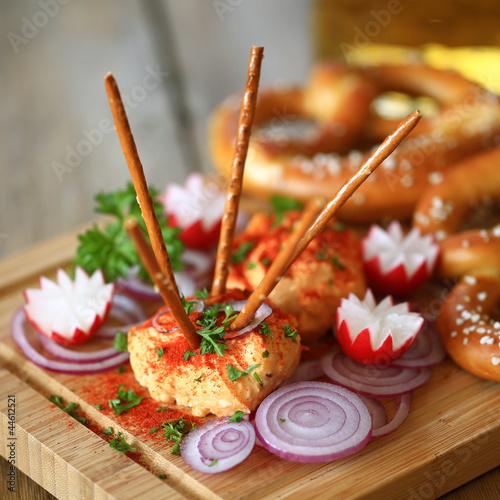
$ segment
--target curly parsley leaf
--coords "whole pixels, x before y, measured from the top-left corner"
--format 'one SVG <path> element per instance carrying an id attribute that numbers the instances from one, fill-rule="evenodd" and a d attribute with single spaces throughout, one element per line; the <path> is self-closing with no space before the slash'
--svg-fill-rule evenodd
<path id="1" fill-rule="evenodd" d="M 228 374 L 228 378 L 233 382 L 237 381 L 240 377 L 245 376 L 246 376 L 251 373 L 256 369 L 262 365 L 260 364 L 253 364 L 248 366 L 246 370 L 242 371 L 229 364 L 226 364 L 226 366 Z"/>
<path id="2" fill-rule="evenodd" d="M 121 432 L 118 432 L 117 437 L 114 438 L 110 440 L 109 445 L 114 449 L 120 453 L 125 454 L 129 452 L 130 451 L 135 451 L 135 448 L 128 444 L 123 436 Z"/>
<path id="3" fill-rule="evenodd" d="M 115 415 L 119 415 L 140 404 L 144 396 L 138 396 L 132 388 L 125 390 L 124 388 L 124 384 L 120 384 L 118 390 L 116 399 L 112 399 L 108 401 L 109 406 L 113 409 Z"/>
<path id="4" fill-rule="evenodd" d="M 222 357 L 227 347 L 223 339 L 227 329 L 236 316 L 234 309 L 231 305 L 215 304 L 206 309 L 203 313 L 200 319 L 196 322 L 198 326 L 203 327 L 196 332 L 202 337 L 200 344 L 200 354 L 215 353 Z M 221 307 L 225 315 L 220 325 L 216 325 Z"/>
<path id="5" fill-rule="evenodd" d="M 139 275 L 142 280 L 150 281 L 148 274 L 144 268 L 133 243 L 124 229 L 124 221 L 129 217 L 135 217 L 147 238 L 147 232 L 136 197 L 133 185 L 129 182 L 124 189 L 108 193 L 100 192 L 94 197 L 97 203 L 96 212 L 110 216 L 110 221 L 102 229 L 95 224 L 84 233 L 78 236 L 79 243 L 74 264 L 81 267 L 91 274 L 101 268 L 108 283 L 120 277 L 126 276 L 130 268 L 137 266 L 139 270 Z M 159 221 L 172 265 L 174 270 L 182 270 L 183 264 L 180 258 L 183 251 L 183 245 L 177 237 L 180 230 L 168 227 L 163 207 L 158 198 L 158 192 L 152 188 L 150 188 L 156 215 Z"/>
<path id="6" fill-rule="evenodd" d="M 195 428 L 195 424 L 190 422 L 183 417 L 176 419 L 170 420 L 162 424 L 163 433 L 167 442 L 171 442 L 174 443 L 171 452 L 173 454 L 180 455 L 180 444 L 185 435 Z"/>

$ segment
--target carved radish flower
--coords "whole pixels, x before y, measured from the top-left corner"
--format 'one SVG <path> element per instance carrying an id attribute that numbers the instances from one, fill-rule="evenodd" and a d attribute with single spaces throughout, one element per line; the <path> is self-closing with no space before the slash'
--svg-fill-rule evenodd
<path id="1" fill-rule="evenodd" d="M 188 175 L 184 187 L 174 183 L 168 185 L 164 192 L 162 200 L 171 227 L 177 227 L 181 229 L 179 237 L 186 247 L 201 250 L 214 246 L 218 240 L 225 201 L 225 190 L 215 182 L 205 182 L 204 177 L 198 173 Z"/>
<path id="2" fill-rule="evenodd" d="M 424 320 L 419 314 L 410 311 L 408 302 L 394 304 L 392 297 L 388 296 L 377 304 L 371 291 L 369 289 L 362 301 L 352 293 L 347 299 L 342 299 L 336 315 L 336 336 L 342 350 L 346 355 L 359 362 L 371 365 L 376 364 L 385 365 L 396 359 L 410 347 L 423 326 Z"/>
<path id="3" fill-rule="evenodd" d="M 45 277 L 40 277 L 40 289 L 28 289 L 24 291 L 26 303 L 24 309 L 27 319 L 42 334 L 63 345 L 71 345 L 83 342 L 92 336 L 105 320 L 110 310 L 114 291 L 114 285 L 105 283 L 103 274 L 99 269 L 90 276 L 82 269 L 77 266 L 73 281 L 64 270 L 59 269 L 57 273 L 57 283 Z"/>
<path id="4" fill-rule="evenodd" d="M 413 292 L 427 280 L 434 270 L 437 260 L 439 248 L 430 235 L 422 236 L 418 228 L 413 228 L 405 235 L 398 221 L 393 221 L 386 231 L 376 225 L 372 226 L 362 243 L 364 267 L 368 281 L 373 288 L 383 293 L 405 296 Z"/>

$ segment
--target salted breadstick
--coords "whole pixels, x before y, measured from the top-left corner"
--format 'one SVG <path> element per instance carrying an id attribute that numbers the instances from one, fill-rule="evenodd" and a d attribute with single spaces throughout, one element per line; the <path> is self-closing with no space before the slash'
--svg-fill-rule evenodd
<path id="1" fill-rule="evenodd" d="M 148 188 L 142 165 L 140 160 L 122 100 L 115 79 L 110 73 L 105 76 L 105 85 L 116 128 L 136 193 L 138 202 L 150 237 L 152 249 L 162 278 L 162 296 L 170 310 L 180 329 L 192 349 L 196 349 L 199 345 L 199 337 L 182 304 L 178 291 L 170 261 L 159 223 L 154 210 L 154 206 Z"/>
<path id="2" fill-rule="evenodd" d="M 221 228 L 220 238 L 218 246 L 211 295 L 215 296 L 225 293 L 227 277 L 229 273 L 229 265 L 242 187 L 243 175 L 257 99 L 257 95 L 260 76 L 260 70 L 263 57 L 263 48 L 252 46 L 248 67 L 248 74 L 240 111 L 237 136 L 228 189 Z"/>
<path id="3" fill-rule="evenodd" d="M 298 224 L 286 241 L 284 245 L 262 280 L 250 296 L 245 306 L 235 319 L 230 326 L 232 330 L 238 330 L 243 328 L 250 322 L 257 310 L 263 302 L 269 295 L 283 275 L 290 259 L 295 250 L 297 244 L 317 217 L 324 205 L 324 200 L 320 198 L 314 198 L 308 203 Z"/>

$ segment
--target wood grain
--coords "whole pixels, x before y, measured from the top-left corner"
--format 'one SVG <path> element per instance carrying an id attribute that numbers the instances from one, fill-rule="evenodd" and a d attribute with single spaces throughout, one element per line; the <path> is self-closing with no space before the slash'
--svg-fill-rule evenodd
<path id="1" fill-rule="evenodd" d="M 0 263 L 0 276 L 10 267 L 11 276 L 6 287 L 0 288 L 0 383 L 0 407 L 2 430 L 6 428 L 6 395 L 15 393 L 18 406 L 16 433 L 19 437 L 17 450 L 20 469 L 58 498 L 69 498 L 68 490 L 77 491 L 77 498 L 128 498 L 130 490 L 136 494 L 144 488 L 168 498 L 227 498 L 235 499 L 312 498 L 436 498 L 499 466 L 498 444 L 500 440 L 500 393 L 496 384 L 482 381 L 467 374 L 448 361 L 435 368 L 431 381 L 414 393 L 411 416 L 396 433 L 371 443 L 355 455 L 333 463 L 304 465 L 281 460 L 261 449 L 256 449 L 244 464 L 223 474 L 208 476 L 190 470 L 179 457 L 170 456 L 167 445 L 140 441 L 123 426 L 119 418 L 104 415 L 87 402 L 80 388 L 86 383 L 97 383 L 98 378 L 52 374 L 33 365 L 22 356 L 9 338 L 9 324 L 12 313 L 23 301 L 20 291 L 26 284 L 35 285 L 37 275 L 28 276 L 23 269 L 25 260 L 37 262 L 31 272 L 53 274 L 57 253 L 65 263 L 69 251 L 61 242 L 74 242 L 74 236 L 69 236 L 38 247 Z M 105 427 L 110 425 L 122 431 L 143 456 L 146 468 L 112 450 L 105 441 L 82 425 L 75 423 L 70 427 L 61 424 L 69 417 L 47 401 L 49 394 L 57 394 L 79 404 L 84 415 Z M 168 481 L 159 481 L 149 470 L 167 471 Z M 6 437 L 3 433 L 0 444 L 0 455 L 7 456 Z M 36 256 L 51 255 L 46 268 Z"/>

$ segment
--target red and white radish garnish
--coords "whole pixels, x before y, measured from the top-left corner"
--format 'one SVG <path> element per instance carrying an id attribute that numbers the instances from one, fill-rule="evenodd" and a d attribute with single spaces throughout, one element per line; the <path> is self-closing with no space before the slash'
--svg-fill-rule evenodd
<path id="1" fill-rule="evenodd" d="M 371 291 L 367 290 L 363 301 L 351 293 L 348 298 L 342 299 L 336 314 L 336 337 L 343 352 L 350 357 L 358 362 L 371 365 L 375 364 L 386 365 L 400 356 L 411 346 L 423 325 L 424 320 L 418 313 L 410 312 L 409 304 L 405 302 L 394 305 L 392 297 L 388 296 L 377 305 Z"/>
<path id="2" fill-rule="evenodd" d="M 114 368 L 126 362 L 130 353 L 118 351 L 112 347 L 106 347 L 91 351 L 80 351 L 66 348 L 42 335 L 39 331 L 33 330 L 27 320 L 24 309 L 20 307 L 14 315 L 11 324 L 11 332 L 14 340 L 27 358 L 35 364 L 45 369 L 56 372 L 70 374 L 89 374 L 103 372 Z M 109 327 L 103 326 L 95 333 L 95 338 L 107 338 L 120 330 L 127 331 L 133 324 L 144 320 L 146 315 L 142 308 L 133 302 L 130 298 L 116 294 L 113 300 L 113 306 L 110 313 L 110 318 L 117 321 L 125 321 L 125 325 Z M 33 345 L 32 340 L 36 338 L 36 333 L 45 350 L 56 359 L 49 358 L 38 348 Z"/>
<path id="3" fill-rule="evenodd" d="M 182 457 L 189 466 L 197 471 L 210 474 L 222 472 L 235 467 L 249 456 L 255 444 L 255 432 L 251 423 L 246 418 L 234 423 L 229 417 L 222 417 L 211 420 L 189 432 L 181 442 L 180 451 Z"/>
<path id="4" fill-rule="evenodd" d="M 24 307 L 27 318 L 37 330 L 47 337 L 63 345 L 72 345 L 84 342 L 92 336 L 106 319 L 111 306 L 114 290 L 114 285 L 105 283 L 103 274 L 99 269 L 90 276 L 82 269 L 77 266 L 73 281 L 63 269 L 57 270 L 57 283 L 44 277 L 40 277 L 40 289 L 28 289 L 23 292 L 27 303 Z"/>
<path id="5" fill-rule="evenodd" d="M 339 351 L 333 351 L 328 353 L 321 358 L 321 364 L 324 374 L 335 383 L 339 384 L 361 394 L 374 397 L 394 397 L 408 393 L 427 382 L 432 373 L 430 368 L 401 368 L 390 365 L 386 367 L 371 366 L 360 363 L 343 354 Z"/>
<path id="6" fill-rule="evenodd" d="M 182 229 L 179 237 L 186 247 L 197 249 L 206 249 L 214 246 L 218 240 L 225 201 L 225 191 L 216 182 L 206 182 L 202 174 L 198 173 L 192 173 L 187 178 L 184 186 L 173 183 L 166 186 L 162 198 L 162 202 L 165 208 L 165 212 L 168 217 L 170 226 Z"/>
<path id="7" fill-rule="evenodd" d="M 343 458 L 360 450 L 369 442 L 372 430 L 372 421 L 367 408 L 358 396 L 347 389 L 323 382 L 299 382 L 282 387 L 269 395 L 257 409 L 254 423 L 257 435 L 263 446 L 272 453 L 288 460 L 305 463 L 325 462 Z"/>
<path id="8" fill-rule="evenodd" d="M 422 236 L 418 228 L 411 229 L 406 236 L 398 221 L 393 221 L 385 231 L 379 225 L 373 225 L 362 242 L 363 258 L 365 271 L 368 281 L 372 287 L 383 293 L 406 296 L 411 293 L 425 282 L 433 272 L 437 261 L 439 247 L 433 240 L 431 235 Z"/>

